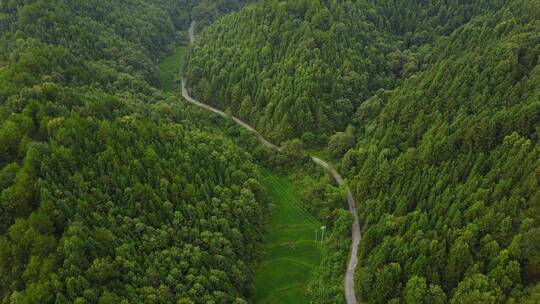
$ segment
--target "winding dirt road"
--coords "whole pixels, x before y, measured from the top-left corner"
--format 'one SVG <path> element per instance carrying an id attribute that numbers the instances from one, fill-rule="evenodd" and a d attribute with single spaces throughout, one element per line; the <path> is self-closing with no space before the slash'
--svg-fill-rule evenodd
<path id="1" fill-rule="evenodd" d="M 339 186 L 344 185 L 347 190 L 347 198 L 349 210 L 353 217 L 352 232 L 352 243 L 350 256 L 343 283 L 345 292 L 346 304 L 357 304 L 355 293 L 354 275 L 358 260 L 357 259 L 358 246 L 361 239 L 361 234 L 357 212 L 356 203 L 352 194 L 341 175 L 328 163 L 321 159 L 314 156 L 311 156 L 312 160 L 330 173 L 338 184 Z M 190 95 L 186 87 L 186 79 L 182 77 L 181 85 L 182 87 L 182 95 L 188 102 L 224 117 L 226 117 L 226 113 L 222 111 L 193 99 Z M 249 131 L 255 133 L 262 144 L 274 149 L 281 150 L 280 147 L 272 143 L 263 136 L 258 131 L 248 124 L 233 116 L 232 119 L 238 124 Z M 188 32 L 191 44 L 195 41 L 195 34 L 194 34 L 196 22 L 192 21 Z"/>

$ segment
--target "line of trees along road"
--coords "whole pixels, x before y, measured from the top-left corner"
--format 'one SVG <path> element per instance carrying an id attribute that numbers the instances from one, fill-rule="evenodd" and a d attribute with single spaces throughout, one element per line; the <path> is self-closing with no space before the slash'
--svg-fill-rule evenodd
<path id="1" fill-rule="evenodd" d="M 248 121 L 273 141 L 301 138 L 306 145 L 327 145 L 340 160 L 339 170 L 346 175 L 359 203 L 359 211 L 365 237 L 360 247 L 358 277 L 359 297 L 369 303 L 539 303 L 540 239 L 540 84 L 539 63 L 540 47 L 538 1 L 399 1 L 282 1 L 268 0 L 244 7 L 239 13 L 229 14 L 201 32 L 186 69 L 195 96 L 220 108 L 230 108 L 233 113 Z"/>

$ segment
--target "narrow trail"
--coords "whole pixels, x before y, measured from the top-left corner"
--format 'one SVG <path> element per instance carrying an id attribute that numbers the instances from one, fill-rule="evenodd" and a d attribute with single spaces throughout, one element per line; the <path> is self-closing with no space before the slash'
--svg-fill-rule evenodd
<path id="1" fill-rule="evenodd" d="M 350 213 L 353 217 L 352 232 L 352 242 L 351 251 L 343 283 L 345 292 L 346 304 L 357 304 L 355 292 L 354 275 L 358 260 L 357 258 L 358 248 L 361 238 L 361 233 L 359 223 L 359 219 L 357 214 L 356 203 L 352 194 L 341 175 L 327 162 L 317 157 L 311 156 L 312 160 L 330 173 L 339 186 L 344 185 L 347 191 L 347 200 Z M 206 104 L 199 102 L 191 97 L 186 87 L 186 80 L 183 76 L 181 82 L 182 92 L 182 96 L 189 102 L 223 117 L 227 117 L 224 112 Z M 242 127 L 256 134 L 260 142 L 266 146 L 274 149 L 281 150 L 281 148 L 268 140 L 253 127 L 236 117 L 232 116 L 233 120 Z M 196 22 L 192 21 L 188 31 L 191 44 L 195 41 L 195 30 Z"/>

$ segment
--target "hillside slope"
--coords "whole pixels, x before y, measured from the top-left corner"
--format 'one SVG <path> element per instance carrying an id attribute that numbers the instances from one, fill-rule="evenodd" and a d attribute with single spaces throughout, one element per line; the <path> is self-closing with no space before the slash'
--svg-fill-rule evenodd
<path id="1" fill-rule="evenodd" d="M 316 1 L 305 2 L 301 1 L 282 2 L 276 1 L 263 1 L 259 4 L 246 6 L 240 13 L 228 15 L 202 31 L 200 42 L 195 46 L 186 70 L 188 85 L 201 100 L 221 108 L 230 108 L 239 117 L 246 120 L 272 139 L 279 142 L 287 138 L 298 137 L 309 131 L 318 134 L 345 128 L 358 100 L 365 98 L 378 88 L 393 87 L 396 78 L 391 71 L 393 62 L 385 60 L 385 56 L 396 49 L 395 41 L 389 41 L 389 35 L 381 34 L 373 24 L 360 21 L 366 19 L 364 6 L 348 3 L 332 6 Z"/>
<path id="2" fill-rule="evenodd" d="M 38 1 L 0 1 L 0 303 L 245 303 L 252 289 L 250 265 L 254 259 L 264 220 L 265 196 L 259 183 L 260 176 L 249 155 L 230 140 L 209 130 L 207 116 L 182 105 L 178 97 L 157 90 L 156 63 L 176 41 L 178 29 L 184 29 L 195 4 L 184 1 Z M 217 1 L 213 5 L 232 3 L 237 1 Z"/>
<path id="3" fill-rule="evenodd" d="M 348 172 L 354 192 L 366 206 L 360 209 L 365 235 L 361 248 L 360 286 L 361 296 L 376 304 L 397 299 L 423 299 L 430 303 L 509 303 L 522 298 L 527 286 L 538 284 L 540 270 L 538 246 L 540 219 L 540 69 L 538 60 L 540 53 L 540 38 L 538 24 L 538 3 L 533 1 L 518 1 L 503 9 L 477 17 L 435 45 L 432 61 L 425 70 L 406 80 L 395 90 L 376 95 L 358 109 L 355 122 L 359 144 L 342 159 L 342 172 Z"/>
<path id="4" fill-rule="evenodd" d="M 240 12 L 229 15 L 202 31 L 200 43 L 194 48 L 186 71 L 197 98 L 238 115 L 260 129 L 264 135 L 278 141 L 300 136 L 306 144 L 326 144 L 327 136 L 350 125 L 346 132 L 332 136 L 329 148 L 343 147 L 341 166 L 360 201 L 360 212 L 367 239 L 361 243 L 359 278 L 360 298 L 369 303 L 405 302 L 410 303 L 499 303 L 536 301 L 539 277 L 540 195 L 540 150 L 539 3 L 534 0 L 433 2 L 417 1 L 360 1 L 356 2 L 306 1 L 282 2 L 269 0 L 245 7 Z"/>
<path id="5" fill-rule="evenodd" d="M 334 133 L 345 129 L 358 106 L 379 90 L 392 88 L 399 84 L 402 78 L 409 76 L 422 68 L 424 62 L 430 55 L 428 44 L 437 37 L 464 23 L 477 14 L 500 5 L 500 1 L 476 1 L 475 5 L 452 5 L 448 10 L 441 4 L 407 1 L 400 4 L 374 3 L 370 1 L 339 2 L 325 1 L 288 1 L 267 0 L 256 4 L 247 6 L 238 13 L 229 14 L 204 30 L 186 69 L 189 86 L 200 99 L 220 108 L 230 108 L 234 114 L 250 123 L 274 141 L 301 137 L 306 133 L 314 133 L 321 143 Z M 419 14 L 418 18 L 410 20 L 396 13 L 400 9 L 405 12 L 413 11 Z M 424 29 L 439 26 L 441 34 L 428 34 Z M 459 12 L 467 12 L 463 17 Z"/>

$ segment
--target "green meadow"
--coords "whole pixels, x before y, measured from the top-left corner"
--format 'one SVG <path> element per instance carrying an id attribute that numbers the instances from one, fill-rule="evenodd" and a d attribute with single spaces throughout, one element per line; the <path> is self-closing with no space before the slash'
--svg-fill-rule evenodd
<path id="1" fill-rule="evenodd" d="M 291 182 L 285 177 L 266 171 L 265 176 L 265 185 L 269 192 L 272 203 L 270 219 L 261 257 L 255 273 L 255 292 L 254 303 L 260 304 L 275 303 L 309 303 L 309 299 L 306 294 L 306 288 L 321 260 L 321 250 L 315 239 L 315 231 L 320 231 L 320 223 L 313 217 L 300 207 L 298 196 Z"/>
<path id="2" fill-rule="evenodd" d="M 161 82 L 161 88 L 166 91 L 170 92 L 174 90 L 175 82 L 179 77 L 180 69 L 182 62 L 183 57 L 188 48 L 186 47 L 177 47 L 174 52 L 174 53 L 164 59 L 159 65 L 159 75 Z"/>

